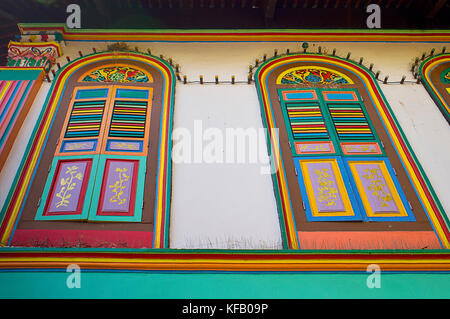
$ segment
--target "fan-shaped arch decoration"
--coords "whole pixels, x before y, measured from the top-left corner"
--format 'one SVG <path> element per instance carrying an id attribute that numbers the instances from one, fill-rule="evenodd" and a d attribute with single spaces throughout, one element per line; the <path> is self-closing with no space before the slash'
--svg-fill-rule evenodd
<path id="1" fill-rule="evenodd" d="M 89 71 L 81 76 L 79 82 L 92 82 L 115 83 L 152 83 L 153 79 L 151 75 L 147 72 L 135 68 L 127 65 L 107 65 Z"/>
<path id="2" fill-rule="evenodd" d="M 342 84 L 353 84 L 353 81 L 347 76 L 337 71 L 321 67 L 313 66 L 304 66 L 285 70 L 277 79 L 277 84 Z"/>
<path id="3" fill-rule="evenodd" d="M 445 69 L 443 72 L 442 72 L 440 76 L 442 83 L 446 84 L 450 84 L 450 68 Z"/>

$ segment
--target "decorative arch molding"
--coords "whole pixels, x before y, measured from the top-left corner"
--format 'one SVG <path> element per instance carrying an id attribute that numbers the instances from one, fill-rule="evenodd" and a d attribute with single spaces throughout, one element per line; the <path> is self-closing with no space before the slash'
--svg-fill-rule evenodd
<path id="1" fill-rule="evenodd" d="M 103 65 L 88 71 L 79 78 L 79 82 L 88 82 L 111 83 L 153 83 L 153 79 L 150 73 L 142 69 L 136 68 L 129 65 L 123 64 L 112 64 L 108 65 Z"/>
<path id="2" fill-rule="evenodd" d="M 415 155 L 373 75 L 364 67 L 350 61 L 335 57 L 312 54 L 293 54 L 269 60 L 260 66 L 255 73 L 255 80 L 261 107 L 263 122 L 268 131 L 267 141 L 272 161 L 273 182 L 277 201 L 282 232 L 286 248 L 294 249 L 412 249 L 429 245 L 434 248 L 450 248 L 449 240 L 448 219 L 431 185 Z M 380 144 L 384 144 L 379 156 L 395 162 L 398 178 L 411 184 L 404 190 L 412 204 L 417 223 L 411 220 L 406 222 L 370 223 L 364 224 L 376 224 L 375 228 L 354 226 L 355 222 L 342 222 L 337 226 L 331 222 L 317 222 L 315 227 L 304 216 L 306 211 L 293 195 L 301 196 L 296 175 L 299 168 L 294 164 L 295 150 L 287 133 L 286 117 L 281 108 L 284 95 L 279 100 L 279 94 L 285 89 L 293 90 L 291 96 L 294 101 L 301 101 L 304 96 L 311 95 L 306 99 L 317 99 L 315 93 L 299 94 L 300 85 L 276 84 L 276 81 L 282 73 L 299 67 L 311 67 L 309 66 L 325 67 L 344 74 L 355 83 L 344 86 L 361 95 L 360 101 L 364 101 L 369 115 L 380 138 Z M 378 240 L 392 243 L 386 246 L 374 244 Z M 400 248 L 393 243 L 397 240 L 406 240 Z M 315 87 L 319 90 L 327 90 L 327 85 L 319 84 Z M 428 224 L 421 231 L 413 225 Z M 410 242 L 408 238 L 415 237 L 416 242 Z M 386 232 L 391 226 L 396 231 Z M 360 244 L 352 245 L 352 241 Z M 341 153 L 342 157 L 349 154 Z"/>
<path id="3" fill-rule="evenodd" d="M 423 84 L 430 95 L 449 124 L 450 124 L 450 54 L 441 54 L 427 58 L 421 64 L 419 68 L 419 73 Z"/>
<path id="4" fill-rule="evenodd" d="M 154 213 L 153 228 L 151 232 L 151 248 L 163 248 L 168 247 L 168 229 L 170 212 L 171 180 L 171 161 L 170 154 L 172 145 L 171 138 L 175 83 L 175 78 L 172 68 L 164 61 L 156 57 L 134 52 L 101 52 L 79 58 L 69 63 L 59 70 L 53 82 L 28 144 L 11 188 L 1 212 L 0 242 L 1 246 L 10 245 L 16 232 L 27 201 L 30 196 L 30 189 L 35 179 L 36 172 L 40 163 L 43 159 L 44 149 L 46 148 L 52 126 L 55 125 L 55 116 L 61 106 L 61 101 L 70 80 L 78 70 L 86 67 L 112 63 L 118 61 L 133 66 L 143 66 L 147 69 L 151 69 L 153 77 L 157 76 L 160 80 L 160 96 L 156 100 L 160 101 L 160 114 L 158 114 L 160 126 L 157 130 L 156 144 L 153 151 L 157 164 L 154 172 L 155 178 L 155 191 L 151 198 L 154 203 Z M 114 238 L 115 232 L 105 232 L 109 238 Z M 138 237 L 141 232 L 136 232 Z"/>
<path id="5" fill-rule="evenodd" d="M 281 73 L 278 77 L 276 83 L 279 84 L 308 84 L 312 85 L 323 84 L 329 85 L 340 84 L 354 84 L 350 78 L 344 74 L 335 70 L 332 70 L 328 68 L 315 66 L 302 66 L 289 69 Z"/>

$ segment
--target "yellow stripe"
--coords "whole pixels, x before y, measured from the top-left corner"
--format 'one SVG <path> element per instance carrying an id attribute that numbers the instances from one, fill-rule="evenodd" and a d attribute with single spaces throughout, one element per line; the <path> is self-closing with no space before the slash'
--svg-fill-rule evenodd
<path id="1" fill-rule="evenodd" d="M 346 188 L 344 182 L 340 173 L 340 170 L 336 159 L 317 159 L 315 160 L 300 160 L 300 164 L 302 172 L 305 177 L 304 179 L 309 201 L 311 205 L 311 214 L 316 217 L 325 216 L 355 216 L 352 206 L 350 202 Z M 308 168 L 308 163 L 318 163 L 316 162 L 328 163 L 332 165 L 333 170 L 331 174 L 333 175 L 336 181 L 336 185 L 339 191 L 339 195 L 341 196 L 342 202 L 345 208 L 345 211 L 333 212 L 319 212 L 316 198 Z"/>
<path id="2" fill-rule="evenodd" d="M 159 181 L 158 179 L 159 185 L 157 188 L 158 192 L 157 211 L 160 212 L 157 216 L 156 220 L 155 235 L 154 248 L 160 248 L 164 245 L 160 241 L 161 232 L 165 230 L 161 230 L 162 224 L 162 215 L 165 213 L 162 209 L 162 204 L 165 193 L 159 190 L 163 186 L 164 170 L 164 164 L 166 160 L 166 155 L 163 150 L 160 154 Z M 169 84 L 167 80 L 171 77 L 165 70 L 161 69 L 163 76 L 165 80 L 165 86 L 163 103 L 162 105 L 164 106 L 164 102 L 169 104 L 170 96 L 170 89 Z M 163 107 L 163 113 L 162 124 L 161 124 L 163 128 L 167 127 L 169 118 L 168 110 L 169 108 L 167 107 Z M 161 144 L 161 150 L 166 149 L 167 137 L 163 129 L 162 133 Z"/>
<path id="3" fill-rule="evenodd" d="M 83 126 L 69 127 L 67 131 L 69 132 L 74 131 L 83 131 L 90 128 L 95 128 L 99 129 L 100 127 L 100 125 L 95 125 L 91 126 Z"/>

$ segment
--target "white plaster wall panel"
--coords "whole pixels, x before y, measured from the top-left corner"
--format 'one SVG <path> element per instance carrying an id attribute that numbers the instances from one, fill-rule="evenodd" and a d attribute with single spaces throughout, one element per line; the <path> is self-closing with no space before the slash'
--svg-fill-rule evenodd
<path id="1" fill-rule="evenodd" d="M 300 38 L 298 42 L 231 42 L 227 43 L 217 42 L 206 43 L 198 42 L 185 43 L 179 42 L 175 43 L 165 42 L 127 42 L 130 48 L 138 47 L 141 52 L 146 52 L 149 47 L 153 54 L 159 57 L 161 53 L 165 58 L 172 58 L 174 62 L 180 64 L 182 74 L 188 74 L 188 80 L 198 80 L 200 75 L 204 76 L 205 80 L 213 81 L 215 75 L 219 75 L 219 79 L 230 80 L 231 75 L 236 75 L 236 80 L 247 80 L 248 66 L 254 63 L 256 58 L 261 60 L 265 52 L 269 58 L 273 56 L 274 49 L 277 49 L 279 54 L 285 53 L 288 48 L 291 52 L 302 51 L 301 46 L 302 42 Z M 345 57 L 351 51 L 351 59 L 359 61 L 360 56 L 364 58 L 363 64 L 368 67 L 370 63 L 374 63 L 374 71 L 380 70 L 380 79 L 389 74 L 389 81 L 399 81 L 404 74 L 407 80 L 415 80 L 409 70 L 416 57 L 420 57 L 424 52 L 429 53 L 434 47 L 438 54 L 442 48 L 443 44 L 431 43 L 386 43 L 382 42 L 376 43 L 366 42 L 309 42 L 308 52 L 317 52 L 318 45 L 322 47 L 322 52 L 330 53 L 336 47 L 336 54 L 341 57 Z M 57 60 L 62 64 L 67 63 L 65 56 L 68 55 L 72 59 L 79 57 L 78 53 L 79 49 L 85 54 L 92 53 L 93 46 L 99 51 L 106 50 L 107 45 L 114 42 L 106 42 L 88 41 L 84 42 L 74 41 L 67 41 L 63 51 L 64 55 Z"/>
<path id="2" fill-rule="evenodd" d="M 445 119 L 423 86 L 411 84 L 406 84 L 401 86 L 385 85 L 381 85 L 383 91 L 414 152 L 421 164 L 447 214 L 450 214 L 449 188 L 447 185 L 450 178 L 450 170 L 447 168 L 450 162 L 450 127 Z"/>
<path id="3" fill-rule="evenodd" d="M 267 150 L 264 137 L 260 139 L 261 152 L 266 156 L 258 163 L 248 163 L 249 156 L 246 156 L 246 163 L 217 163 L 203 164 L 173 163 L 172 203 L 170 233 L 170 244 L 172 248 L 281 248 L 281 238 L 278 217 L 271 176 L 260 172 L 268 162 Z M 174 130 L 185 128 L 194 136 L 195 127 L 201 121 L 204 133 L 208 128 L 215 128 L 222 133 L 224 143 L 231 142 L 226 136 L 226 128 L 263 129 L 256 92 L 253 85 L 220 86 L 212 85 L 188 85 L 178 84 L 174 118 Z M 203 142 L 204 147 L 213 139 Z M 174 143 L 182 142 L 180 137 Z M 215 136 L 216 141 L 220 135 Z"/>

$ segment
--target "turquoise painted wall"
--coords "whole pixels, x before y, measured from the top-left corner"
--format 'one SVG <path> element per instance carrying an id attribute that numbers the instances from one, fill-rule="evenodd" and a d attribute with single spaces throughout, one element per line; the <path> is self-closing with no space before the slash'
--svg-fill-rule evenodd
<path id="1" fill-rule="evenodd" d="M 450 298 L 450 274 L 439 273 L 431 274 L 416 273 L 410 274 L 403 274 L 381 273 L 381 287 L 368 289 L 366 283 L 369 273 L 334 274 L 197 274 L 153 273 L 109 273 L 81 272 L 81 288 L 67 288 L 66 281 L 70 273 L 60 272 L 0 272 L 0 298 L 156 298 L 194 298 L 224 298 L 228 299 L 251 298 L 374 298 Z"/>

